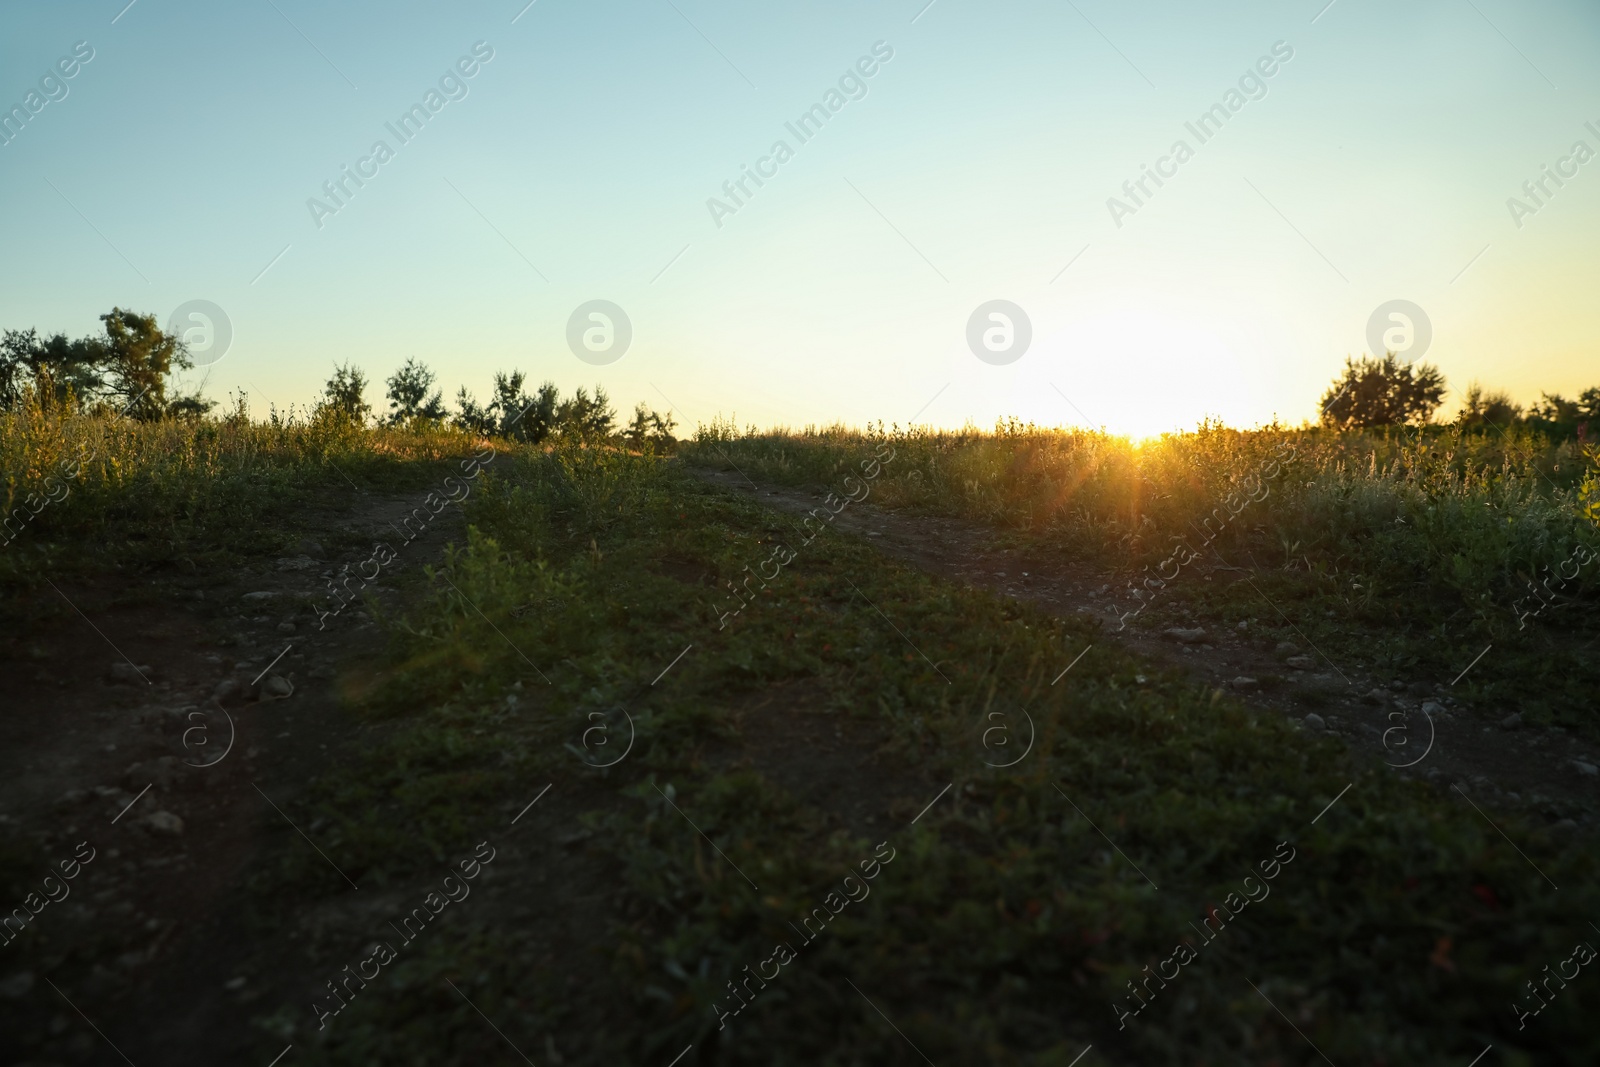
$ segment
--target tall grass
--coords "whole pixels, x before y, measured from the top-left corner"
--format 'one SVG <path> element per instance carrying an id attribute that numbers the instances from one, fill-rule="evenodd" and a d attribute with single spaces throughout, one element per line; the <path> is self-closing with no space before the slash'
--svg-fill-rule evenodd
<path id="1" fill-rule="evenodd" d="M 1596 505 L 1600 453 L 1519 428 L 1504 435 L 1441 427 L 1344 432 L 1279 427 L 1244 432 L 1213 424 L 1137 444 L 1102 432 L 1049 429 L 1010 420 L 990 432 L 826 428 L 798 432 L 742 432 L 727 422 L 701 427 L 684 454 L 693 462 L 737 465 L 752 475 L 787 484 L 824 484 L 843 477 L 879 441 L 896 448 L 896 460 L 872 486 L 875 502 L 973 518 L 1009 530 L 1071 558 L 1096 560 L 1135 573 L 1159 565 L 1181 539 L 1197 550 L 1208 540 L 1228 563 L 1343 575 L 1367 589 L 1446 591 L 1472 604 L 1518 594 L 1529 578 L 1559 566 L 1579 544 L 1600 552 Z M 1600 588 L 1600 567 L 1589 567 L 1562 591 L 1564 596 L 1592 602 Z"/>
<path id="2" fill-rule="evenodd" d="M 103 549 L 139 542 L 154 556 L 185 550 L 205 538 L 223 544 L 259 533 L 262 520 L 289 511 L 306 501 L 308 491 L 330 485 L 377 487 L 407 483 L 416 477 L 416 466 L 470 451 L 475 439 L 451 429 L 393 430 L 364 428 L 330 415 L 253 420 L 243 398 L 221 419 L 150 422 L 82 414 L 34 393 L 13 409 L 0 412 L 1 514 L 8 523 L 0 538 L 0 579 L 27 580 L 34 554 L 88 546 Z"/>

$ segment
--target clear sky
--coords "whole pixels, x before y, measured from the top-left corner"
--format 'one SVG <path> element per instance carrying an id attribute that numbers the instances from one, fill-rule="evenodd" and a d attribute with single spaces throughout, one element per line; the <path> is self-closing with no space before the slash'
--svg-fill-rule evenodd
<path id="1" fill-rule="evenodd" d="M 1431 320 L 1430 360 L 1458 390 L 1476 378 L 1526 400 L 1600 383 L 1600 160 L 1574 157 L 1574 142 L 1600 153 L 1600 6 L 1580 0 L 1195 4 L 938 0 L 754 5 L 711 0 L 370 3 L 8 0 L 0 10 L 0 108 L 22 107 L 0 149 L 0 327 L 90 333 L 113 304 L 168 316 L 188 300 L 222 307 L 235 334 L 227 355 L 208 369 L 207 395 L 248 388 L 255 408 L 312 401 L 335 361 L 352 360 L 378 382 L 411 355 L 484 400 L 494 370 L 515 368 L 568 389 L 602 382 L 620 407 L 672 404 L 688 426 L 721 413 L 745 423 L 989 423 L 1004 415 L 1145 434 L 1218 416 L 1235 425 L 1306 418 L 1345 357 L 1366 351 L 1371 313 L 1390 299 L 1412 300 Z M 568 318 L 597 298 L 626 311 L 633 340 L 616 362 L 589 366 L 568 348 Z M 1029 348 L 1004 366 L 978 359 L 968 342 L 968 319 L 990 299 L 1015 303 L 1032 323 Z M 428 120 L 407 142 L 388 129 L 416 103 Z M 787 127 L 816 103 L 828 119 L 804 141 Z M 323 191 L 345 168 L 370 175 L 334 200 Z M 1187 125 L 1221 104 L 1204 142 Z"/>

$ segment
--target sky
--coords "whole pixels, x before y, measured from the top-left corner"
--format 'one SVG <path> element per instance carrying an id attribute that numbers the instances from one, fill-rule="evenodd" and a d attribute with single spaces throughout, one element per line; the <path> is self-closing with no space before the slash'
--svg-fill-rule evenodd
<path id="1" fill-rule="evenodd" d="M 1455 397 L 1475 380 L 1527 401 L 1600 383 L 1600 69 L 1600 7 L 1580 0 L 1195 4 L 925 0 L 788 5 L 682 0 L 315 4 L 311 0 L 6 2 L 0 20 L 0 280 L 0 328 L 87 335 L 114 305 L 172 319 L 196 300 L 220 310 L 179 320 L 206 365 L 184 376 L 216 400 L 245 391 L 256 413 L 312 403 L 337 362 L 362 367 L 381 410 L 384 378 L 412 356 L 434 368 L 448 400 L 463 384 L 482 402 L 498 369 L 571 389 L 602 384 L 624 416 L 638 400 L 696 423 L 990 425 L 1003 416 L 1145 436 L 1215 418 L 1240 426 L 1307 419 L 1344 360 L 1389 342 L 1443 370 Z"/>

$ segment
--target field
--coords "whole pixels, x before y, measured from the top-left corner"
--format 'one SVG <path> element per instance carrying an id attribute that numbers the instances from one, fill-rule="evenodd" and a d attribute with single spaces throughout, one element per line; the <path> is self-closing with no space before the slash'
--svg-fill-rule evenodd
<path id="1" fill-rule="evenodd" d="M 1597 1059 L 1596 794 L 1600 469 L 1594 450 L 1526 430 L 1200 430 L 1147 442 L 1011 424 L 983 434 L 891 429 L 761 432 L 718 422 L 668 451 L 591 438 L 521 442 L 444 429 L 363 429 L 329 419 L 135 423 L 34 407 L 0 415 L 9 513 L 35 510 L 0 553 L 10 689 L 0 892 L 23 911 L 0 959 L 0 1045 L 8 1062 L 565 1063 L 1469 1064 L 1489 1046 L 1496 1062 L 1592 1064 Z"/>

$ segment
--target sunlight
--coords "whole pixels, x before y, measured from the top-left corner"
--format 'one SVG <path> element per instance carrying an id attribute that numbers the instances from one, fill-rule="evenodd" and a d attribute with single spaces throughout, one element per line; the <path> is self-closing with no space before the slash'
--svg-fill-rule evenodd
<path id="1" fill-rule="evenodd" d="M 1036 343 L 1035 350 L 1017 364 L 1017 372 L 1003 398 L 1003 406 L 1021 418 L 1043 424 L 1105 429 L 1139 444 L 1173 430 L 1190 430 L 1207 416 L 1218 416 L 1234 425 L 1248 425 L 1260 409 L 1258 384 L 1243 374 L 1241 348 L 1203 315 L 1139 312 L 1130 307 L 1107 309 L 1076 319 Z"/>

